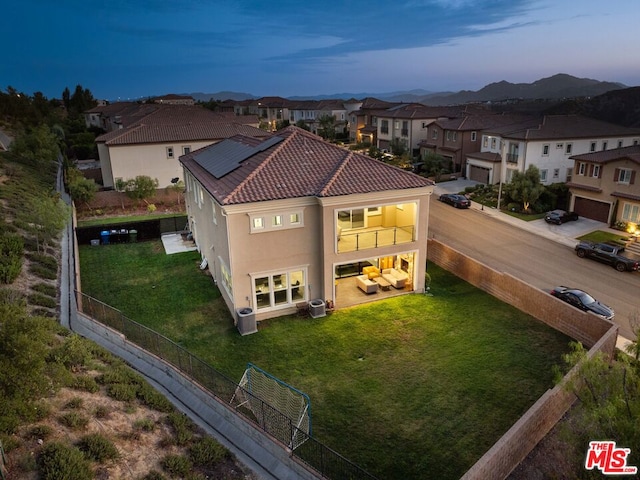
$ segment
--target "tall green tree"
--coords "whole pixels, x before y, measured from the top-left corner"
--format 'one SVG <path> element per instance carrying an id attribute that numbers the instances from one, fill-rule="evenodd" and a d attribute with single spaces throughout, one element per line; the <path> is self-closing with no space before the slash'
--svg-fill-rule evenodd
<path id="1" fill-rule="evenodd" d="M 58 139 L 48 126 L 41 124 L 27 133 L 18 136 L 11 145 L 10 152 L 14 154 L 19 162 L 27 163 L 36 166 L 49 166 L 53 162 L 57 162 L 59 150 Z"/>
<path id="2" fill-rule="evenodd" d="M 145 175 L 141 175 L 127 181 L 125 185 L 125 192 L 128 197 L 138 201 L 147 199 L 152 197 L 156 194 L 159 184 L 158 180 Z"/>
<path id="3" fill-rule="evenodd" d="M 540 183 L 540 173 L 538 168 L 534 165 L 530 165 L 524 173 L 518 171 L 514 172 L 511 182 L 503 186 L 505 193 L 514 201 L 522 203 L 524 212 L 529 211 L 531 204 L 535 203 L 543 193 L 545 189 L 544 185 Z"/>
<path id="4" fill-rule="evenodd" d="M 336 124 L 336 117 L 332 115 L 322 115 L 319 119 L 319 127 L 318 134 L 323 138 L 329 140 L 335 139 L 336 135 L 336 130 L 335 132 Z"/>
<path id="5" fill-rule="evenodd" d="M 28 205 L 21 214 L 21 216 L 26 224 L 30 225 L 30 233 L 34 234 L 36 238 L 38 251 L 45 251 L 48 244 L 53 240 L 59 237 L 69 216 L 69 207 L 61 200 L 57 194 L 49 196 L 34 196 L 27 200 Z"/>

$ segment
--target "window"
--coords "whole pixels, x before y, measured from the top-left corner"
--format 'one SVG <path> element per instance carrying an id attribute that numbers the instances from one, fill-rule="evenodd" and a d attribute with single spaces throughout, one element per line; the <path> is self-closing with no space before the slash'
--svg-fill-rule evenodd
<path id="1" fill-rule="evenodd" d="M 457 140 L 457 132 L 454 131 L 453 133 L 453 137 L 452 139 L 455 143 Z"/>
<path id="2" fill-rule="evenodd" d="M 488 137 L 484 136 L 483 137 L 483 147 L 486 148 L 488 147 Z"/>
<path id="3" fill-rule="evenodd" d="M 222 258 L 218 256 L 218 260 L 220 265 L 222 283 L 225 288 L 231 297 L 232 294 L 232 278 L 229 270 L 226 264 Z"/>
<path id="4" fill-rule="evenodd" d="M 291 213 L 289 219 L 291 225 L 295 225 L 300 224 L 300 214 L 298 213 Z"/>
<path id="5" fill-rule="evenodd" d="M 174 158 L 174 152 L 173 147 L 166 147 L 166 157 L 170 159 L 173 158 Z"/>
<path id="6" fill-rule="evenodd" d="M 616 182 L 620 183 L 629 184 L 631 183 L 632 175 L 633 171 L 629 169 L 617 169 L 617 175 L 615 175 L 615 178 Z"/>
<path id="7" fill-rule="evenodd" d="M 491 149 L 495 149 L 497 144 L 497 139 L 494 137 L 492 137 L 491 140 Z"/>
<path id="8" fill-rule="evenodd" d="M 214 225 L 217 225 L 217 214 L 215 201 L 212 198 L 211 202 L 212 210 L 212 221 Z"/>
<path id="9" fill-rule="evenodd" d="M 556 149 L 562 149 L 564 146 L 564 144 L 562 143 L 557 143 L 556 145 Z"/>
<path id="10" fill-rule="evenodd" d="M 553 171 L 553 178 L 555 179 L 559 178 L 559 173 L 560 169 L 559 168 L 555 168 Z"/>
<path id="11" fill-rule="evenodd" d="M 592 152 L 595 152 L 596 150 L 596 142 L 594 141 L 593 140 L 590 144 L 590 150 L 588 151 Z"/>
<path id="12" fill-rule="evenodd" d="M 471 131 L 471 141 L 474 142 L 477 140 L 477 132 L 473 131 L 472 133 Z"/>
<path id="13" fill-rule="evenodd" d="M 451 131 L 447 130 L 446 135 L 446 140 L 449 141 L 451 140 Z"/>
<path id="14" fill-rule="evenodd" d="M 401 135 L 406 137 L 407 136 L 408 136 L 409 129 L 408 128 L 408 121 L 403 121 L 402 124 L 402 128 Z"/>
<path id="15" fill-rule="evenodd" d="M 428 127 L 429 122 L 424 122 L 423 120 L 422 125 L 422 129 L 427 129 Z"/>
<path id="16" fill-rule="evenodd" d="M 542 155 L 544 156 L 548 156 L 549 154 L 549 146 L 550 145 L 546 144 L 544 145 L 543 146 L 543 150 Z"/>
<path id="17" fill-rule="evenodd" d="M 191 147 L 189 146 L 184 146 L 182 147 L 183 155 L 186 155 L 190 153 L 191 149 Z"/>
<path id="18" fill-rule="evenodd" d="M 198 195 L 199 193 L 198 204 L 199 208 L 203 208 L 202 207 L 204 200 L 204 193 L 203 189 L 202 189 L 199 184 L 198 189 Z"/>
<path id="19" fill-rule="evenodd" d="M 571 182 L 572 178 L 573 169 L 571 168 L 567 168 L 566 177 L 566 182 Z"/>
<path id="20" fill-rule="evenodd" d="M 389 133 L 388 120 L 382 120 L 381 123 L 381 133 L 386 134 L 388 134 Z"/>
<path id="21" fill-rule="evenodd" d="M 306 296 L 306 272 L 303 270 L 290 270 L 292 271 L 281 272 L 253 277 L 254 295 L 254 302 L 256 309 L 260 310 L 289 305 L 305 300 Z"/>
<path id="22" fill-rule="evenodd" d="M 397 130 L 400 128 L 400 123 L 399 121 L 395 121 L 394 124 L 394 129 Z"/>
<path id="23" fill-rule="evenodd" d="M 607 150 L 608 143 L 606 142 L 608 141 L 603 141 L 602 146 L 602 150 L 604 150 L 602 151 Z"/>
<path id="24" fill-rule="evenodd" d="M 264 227 L 264 218 L 262 217 L 254 217 L 252 221 L 252 229 L 255 230 L 263 229 Z"/>
<path id="25" fill-rule="evenodd" d="M 585 175 L 586 169 L 586 165 L 584 162 L 580 162 L 579 164 L 579 168 L 578 173 L 580 175 Z"/>
<path id="26" fill-rule="evenodd" d="M 438 138 L 438 133 L 437 128 L 434 127 L 433 131 L 432 132 L 432 139 L 435 140 Z"/>
<path id="27" fill-rule="evenodd" d="M 623 140 L 618 140 L 617 148 L 622 148 L 623 146 Z"/>
<path id="28" fill-rule="evenodd" d="M 593 173 L 593 177 L 598 178 L 600 177 L 600 170 L 601 166 L 599 165 L 594 165 Z"/>
<path id="29" fill-rule="evenodd" d="M 570 155 L 572 152 L 572 143 L 567 143 L 565 147 L 565 154 Z"/>
<path id="30" fill-rule="evenodd" d="M 640 205 L 634 204 L 624 203 L 621 218 L 623 221 L 630 222 L 637 224 L 640 223 Z"/>
<path id="31" fill-rule="evenodd" d="M 277 227 L 283 226 L 282 225 L 282 216 L 280 215 L 274 215 L 272 218 L 272 226 Z"/>
<path id="32" fill-rule="evenodd" d="M 381 215 L 382 213 L 381 208 L 379 207 L 370 207 L 372 208 L 367 208 L 367 216 L 374 216 Z"/>
<path id="33" fill-rule="evenodd" d="M 541 182 L 545 182 L 547 179 L 547 169 L 541 169 L 540 172 L 540 180 Z"/>

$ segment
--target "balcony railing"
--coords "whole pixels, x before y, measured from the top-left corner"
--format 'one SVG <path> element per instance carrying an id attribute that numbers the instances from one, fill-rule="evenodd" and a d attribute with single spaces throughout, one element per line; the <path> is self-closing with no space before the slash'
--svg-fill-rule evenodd
<path id="1" fill-rule="evenodd" d="M 415 227 L 414 225 L 396 227 L 349 230 L 343 230 L 338 239 L 338 253 L 342 253 L 383 247 L 401 244 L 410 243 L 414 241 L 414 235 Z"/>
<path id="2" fill-rule="evenodd" d="M 408 129 L 402 129 L 401 131 L 401 135 L 405 137 L 409 136 L 408 135 Z"/>
<path id="3" fill-rule="evenodd" d="M 517 163 L 519 155 L 517 154 L 510 153 L 506 155 L 506 161 L 510 163 Z"/>

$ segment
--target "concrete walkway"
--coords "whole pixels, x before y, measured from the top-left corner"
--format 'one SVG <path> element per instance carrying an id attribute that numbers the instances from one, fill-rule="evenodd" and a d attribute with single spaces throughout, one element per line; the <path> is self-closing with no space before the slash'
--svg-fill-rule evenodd
<path id="1" fill-rule="evenodd" d="M 572 248 L 576 245 L 578 237 L 597 230 L 605 231 L 621 235 L 620 231 L 609 228 L 609 224 L 581 217 L 576 222 L 568 222 L 562 225 L 549 225 L 542 219 L 531 221 L 525 221 L 499 211 L 495 208 L 485 208 L 482 204 L 471 201 L 471 209 L 477 210 L 488 216 L 492 217 L 521 229 L 549 239 Z M 467 186 L 475 186 L 479 182 L 463 179 L 456 180 L 440 183 L 435 186 L 432 200 L 436 200 L 441 193 L 462 193 Z M 625 352 L 625 348 L 631 341 L 619 335 L 617 343 L 617 348 Z"/>

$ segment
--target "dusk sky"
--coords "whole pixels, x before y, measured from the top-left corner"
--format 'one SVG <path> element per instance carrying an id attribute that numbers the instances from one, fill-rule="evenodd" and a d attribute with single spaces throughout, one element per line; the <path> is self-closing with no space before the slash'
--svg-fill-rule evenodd
<path id="1" fill-rule="evenodd" d="M 129 100 L 173 93 L 234 91 L 259 96 L 293 96 L 348 93 L 380 93 L 416 89 L 432 91 L 477 90 L 492 82 L 528 83 L 559 73 L 634 86 L 640 86 L 640 2 L 636 0 L 411 0 L 384 1 L 368 0 L 312 1 L 174 0 L 22 0 L 5 3 L 0 34 L 4 53 L 0 69 L 0 90 L 10 86 L 29 95 L 39 91 L 49 98 L 60 98 L 65 86 L 73 92 L 77 83 L 90 90 L 97 99 Z"/>

